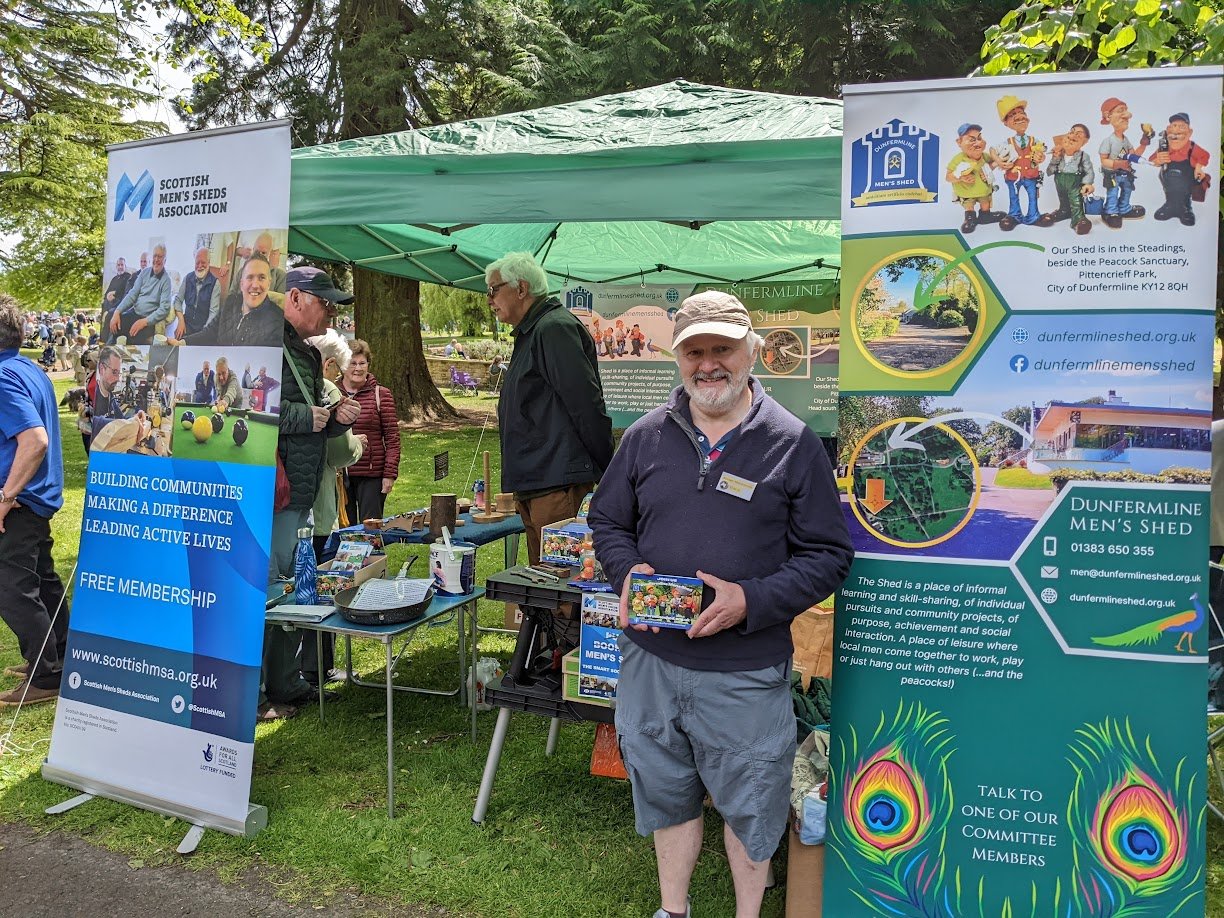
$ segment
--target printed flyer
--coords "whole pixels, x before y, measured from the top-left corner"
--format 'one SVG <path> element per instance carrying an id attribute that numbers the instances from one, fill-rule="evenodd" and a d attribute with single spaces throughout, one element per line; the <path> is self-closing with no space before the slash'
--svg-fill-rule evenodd
<path id="1" fill-rule="evenodd" d="M 189 134 L 110 149 L 103 332 L 73 609 L 61 695 L 44 776 L 56 782 L 157 809 L 240 835 L 246 829 L 263 637 L 278 423 L 289 184 L 289 130 L 286 122 Z"/>
<path id="2" fill-rule="evenodd" d="M 579 667 L 579 694 L 585 697 L 607 699 L 615 697 L 621 663 L 617 639 L 620 632 L 619 619 L 619 596 L 614 593 L 583 593 L 581 608 Z"/>
<path id="3" fill-rule="evenodd" d="M 1216 67 L 847 87 L 844 127 L 842 325 L 839 479 L 857 558 L 837 601 L 826 909 L 836 915 L 1202 915 L 1205 883 L 1205 739 L 1201 716 L 1205 678 L 1211 399 L 1218 214 L 1221 70 Z"/>
<path id="4" fill-rule="evenodd" d="M 670 350 L 675 314 L 681 301 L 695 291 L 713 288 L 732 291 L 748 308 L 755 329 L 764 342 L 753 372 L 767 392 L 821 436 L 833 436 L 837 425 L 837 383 L 840 325 L 837 278 L 831 274 L 826 278 L 719 285 L 567 284 L 561 295 L 567 308 L 582 320 L 594 340 L 605 399 L 614 427 L 623 428 L 666 401 L 669 393 L 679 382 L 674 353 Z"/>

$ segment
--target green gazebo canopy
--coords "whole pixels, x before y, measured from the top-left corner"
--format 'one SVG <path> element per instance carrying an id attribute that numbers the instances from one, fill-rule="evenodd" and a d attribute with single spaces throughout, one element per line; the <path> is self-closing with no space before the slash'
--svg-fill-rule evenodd
<path id="1" fill-rule="evenodd" d="M 483 266 L 510 250 L 535 251 L 558 285 L 565 280 L 668 282 L 824 277 L 840 258 L 841 102 L 745 91 L 681 82 L 525 112 L 294 150 L 292 160 L 290 250 L 312 258 L 348 263 L 429 282 L 483 289 Z"/>

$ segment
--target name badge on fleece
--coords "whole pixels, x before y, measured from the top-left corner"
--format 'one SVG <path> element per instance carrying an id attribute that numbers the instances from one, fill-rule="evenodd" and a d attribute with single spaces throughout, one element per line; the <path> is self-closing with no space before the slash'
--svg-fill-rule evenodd
<path id="1" fill-rule="evenodd" d="M 757 483 L 728 473 L 724 472 L 718 482 L 716 489 L 746 501 L 752 500 Z"/>

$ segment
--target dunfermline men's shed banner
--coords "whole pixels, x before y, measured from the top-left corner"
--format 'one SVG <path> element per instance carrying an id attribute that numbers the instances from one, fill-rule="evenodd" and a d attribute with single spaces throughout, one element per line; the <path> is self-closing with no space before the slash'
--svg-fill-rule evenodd
<path id="1" fill-rule="evenodd" d="M 44 777 L 234 833 L 257 831 L 263 811 L 248 804 L 261 661 L 278 427 L 289 184 L 289 127 L 284 123 L 198 133 L 110 149 L 103 335 L 112 342 L 99 356 L 80 550 L 61 694 Z"/>
<path id="2" fill-rule="evenodd" d="M 562 292 L 563 302 L 584 324 L 594 341 L 604 394 L 614 427 L 623 428 L 660 404 L 680 381 L 671 347 L 675 314 L 684 297 L 712 286 L 732 292 L 745 304 L 763 344 L 753 373 L 774 398 L 821 436 L 833 436 L 837 422 L 836 396 L 840 325 L 837 308 L 838 281 L 832 274 L 825 278 L 783 281 L 746 282 L 736 285 L 567 284 Z"/>
<path id="3" fill-rule="evenodd" d="M 1211 388 L 1217 246 L 1221 81 L 1218 67 L 854 87 L 846 90 L 843 172 L 843 306 L 840 427 L 845 512 L 859 554 L 838 603 L 826 911 L 837 916 L 1202 916 L 1205 905 L 1205 743 L 1202 717 L 1205 677 Z"/>

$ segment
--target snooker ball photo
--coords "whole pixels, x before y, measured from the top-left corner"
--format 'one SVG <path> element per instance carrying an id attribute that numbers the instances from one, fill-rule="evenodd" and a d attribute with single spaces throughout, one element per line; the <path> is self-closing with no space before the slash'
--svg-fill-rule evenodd
<path id="1" fill-rule="evenodd" d="M 198 443 L 206 443 L 213 433 L 213 424 L 207 416 L 201 415 L 196 417 L 192 425 L 192 433 Z"/>
<path id="2" fill-rule="evenodd" d="M 228 417 L 212 410 L 213 406 L 181 401 L 174 409 L 172 455 L 177 459 L 193 459 L 247 465 L 271 466 L 275 464 L 275 446 L 278 434 L 279 414 L 232 408 Z"/>

